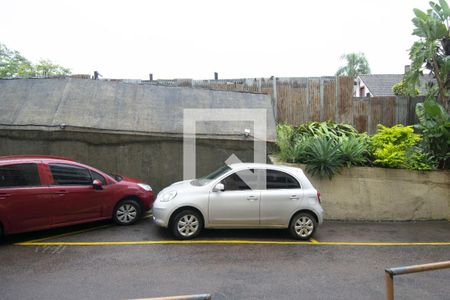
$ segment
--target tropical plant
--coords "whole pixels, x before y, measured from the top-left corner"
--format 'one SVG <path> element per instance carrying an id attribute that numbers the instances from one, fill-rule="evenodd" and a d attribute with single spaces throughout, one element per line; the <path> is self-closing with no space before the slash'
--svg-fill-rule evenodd
<path id="1" fill-rule="evenodd" d="M 341 59 L 343 59 L 346 61 L 346 65 L 339 68 L 336 73 L 337 76 L 350 76 L 355 77 L 359 75 L 366 74 L 370 74 L 370 69 L 369 64 L 366 58 L 364 53 L 351 53 L 347 54 L 341 55 Z"/>
<path id="2" fill-rule="evenodd" d="M 307 163 L 308 161 L 309 148 L 311 143 L 314 139 L 314 137 L 306 136 L 299 136 L 296 140 L 293 149 L 292 154 L 293 152 L 293 157 L 295 157 L 294 161 L 300 163 Z"/>
<path id="3" fill-rule="evenodd" d="M 346 124 L 337 123 L 330 121 L 324 122 L 309 122 L 301 125 L 296 128 L 297 135 L 305 135 L 317 137 L 325 137 L 329 138 L 336 141 L 339 137 L 343 137 L 358 136 L 359 133 L 356 130 L 352 125 Z"/>
<path id="4" fill-rule="evenodd" d="M 342 168 L 344 164 L 338 145 L 334 143 L 325 137 L 315 137 L 308 145 L 307 150 L 308 152 L 306 164 L 306 171 L 312 175 L 312 176 L 327 177 L 330 179 L 337 173 L 339 173 Z"/>
<path id="5" fill-rule="evenodd" d="M 420 134 L 415 134 L 412 126 L 396 125 L 392 127 L 387 127 L 382 125 L 378 125 L 377 133 L 371 137 L 372 151 L 375 158 L 375 163 L 385 166 L 385 167 L 398 168 L 404 167 L 407 160 L 407 152 L 411 151 L 412 147 L 416 145 L 421 139 Z"/>
<path id="6" fill-rule="evenodd" d="M 338 143 L 339 149 L 342 159 L 347 166 L 347 167 L 351 167 L 353 165 L 363 165 L 367 163 L 369 159 L 370 153 L 369 149 L 370 145 L 370 140 L 367 134 L 363 134 L 357 137 L 346 137 L 340 138 Z"/>
<path id="7" fill-rule="evenodd" d="M 439 168 L 449 168 L 450 152 L 450 115 L 443 107 L 433 100 L 427 100 L 423 103 L 416 104 L 416 112 L 419 122 L 420 123 L 414 126 L 420 131 L 423 137 L 422 148 L 432 156 L 435 158 L 438 163 Z"/>
<path id="8" fill-rule="evenodd" d="M 426 69 L 435 79 L 437 85 L 431 82 L 427 94 L 427 99 L 434 99 L 437 97 L 439 101 L 448 112 L 449 106 L 449 98 L 448 91 L 450 87 L 450 33 L 449 29 L 450 13 L 450 8 L 445 0 L 439 0 L 439 4 L 432 1 L 429 3 L 431 8 L 424 12 L 416 8 L 414 11 L 415 16 L 412 21 L 415 27 L 413 34 L 420 38 L 412 46 L 409 53 L 411 61 L 411 66 L 410 70 L 406 75 L 406 81 L 410 87 L 417 87 L 420 83 L 420 78 Z"/>

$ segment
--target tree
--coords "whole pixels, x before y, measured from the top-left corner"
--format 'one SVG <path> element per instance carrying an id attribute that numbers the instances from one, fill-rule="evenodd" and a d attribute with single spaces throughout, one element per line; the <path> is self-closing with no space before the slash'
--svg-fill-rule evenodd
<path id="1" fill-rule="evenodd" d="M 364 53 L 350 53 L 341 56 L 341 59 L 346 59 L 346 65 L 339 68 L 335 75 L 340 76 L 350 76 L 355 77 L 359 75 L 366 74 L 370 74 L 370 69 L 369 64 L 366 58 Z"/>
<path id="2" fill-rule="evenodd" d="M 35 71 L 37 76 L 47 77 L 56 76 L 60 76 L 69 75 L 70 73 L 70 69 L 61 66 L 53 63 L 49 60 L 40 60 L 39 63 L 34 66 Z"/>
<path id="3" fill-rule="evenodd" d="M 70 69 L 69 69 L 53 63 L 49 60 L 40 60 L 39 63 L 35 64 L 32 63 L 18 52 L 19 51 L 9 49 L 5 45 L 0 43 L 0 78 L 9 77 L 28 77 L 39 76 L 43 77 L 56 76 L 62 76 L 71 74 Z"/>
<path id="4" fill-rule="evenodd" d="M 450 70 L 450 33 L 449 29 L 450 13 L 450 8 L 445 0 L 439 0 L 439 4 L 430 1 L 431 8 L 424 12 L 416 8 L 414 11 L 415 16 L 412 20 L 415 27 L 412 34 L 420 38 L 414 43 L 409 52 L 411 63 L 410 71 L 406 75 L 406 81 L 411 89 L 417 87 L 420 83 L 420 78 L 426 70 L 436 80 L 428 85 L 427 99 L 437 99 L 448 112 L 449 106 Z"/>
<path id="5" fill-rule="evenodd" d="M 25 76 L 29 75 L 33 73 L 33 68 L 31 62 L 24 57 L 17 51 L 8 49 L 5 45 L 0 43 L 0 77 L 8 77 Z"/>

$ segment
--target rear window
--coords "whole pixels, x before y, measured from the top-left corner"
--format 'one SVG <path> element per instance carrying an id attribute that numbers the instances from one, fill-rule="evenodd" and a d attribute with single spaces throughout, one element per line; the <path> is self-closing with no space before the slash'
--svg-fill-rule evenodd
<path id="1" fill-rule="evenodd" d="M 267 175 L 267 189 L 297 189 L 301 188 L 300 185 L 296 179 L 290 175 L 286 173 L 280 171 L 274 170 L 267 170 L 266 177 Z"/>
<path id="2" fill-rule="evenodd" d="M 22 187 L 33 186 L 41 186 L 37 164 L 33 163 L 27 163 L 25 164 L 16 164 L 12 165 L 0 166 L 0 188 Z"/>
<path id="3" fill-rule="evenodd" d="M 54 180 L 54 185 L 92 185 L 93 180 L 92 179 L 90 171 L 88 169 L 76 166 L 64 164 L 49 164 L 50 169 Z"/>

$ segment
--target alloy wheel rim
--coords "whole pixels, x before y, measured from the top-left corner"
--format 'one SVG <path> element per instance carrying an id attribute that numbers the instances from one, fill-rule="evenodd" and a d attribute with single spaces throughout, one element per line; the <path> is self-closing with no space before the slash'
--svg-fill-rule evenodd
<path id="1" fill-rule="evenodd" d="M 118 208 L 116 215 L 118 220 L 123 223 L 129 223 L 133 221 L 137 216 L 137 210 L 135 206 L 130 204 L 124 204 Z"/>
<path id="2" fill-rule="evenodd" d="M 182 217 L 181 217 L 177 224 L 177 229 L 180 234 L 185 237 L 188 237 L 194 235 L 198 230 L 199 226 L 199 222 L 196 216 L 189 214 Z"/>
<path id="3" fill-rule="evenodd" d="M 313 221 L 310 218 L 303 216 L 299 218 L 298 218 L 294 226 L 295 231 L 297 235 L 304 238 L 309 237 L 312 233 L 314 229 L 314 225 Z"/>

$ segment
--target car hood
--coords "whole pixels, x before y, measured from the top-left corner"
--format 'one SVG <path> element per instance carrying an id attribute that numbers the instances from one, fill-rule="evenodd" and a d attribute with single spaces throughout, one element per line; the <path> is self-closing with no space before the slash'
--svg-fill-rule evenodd
<path id="1" fill-rule="evenodd" d="M 182 181 L 176 182 L 165 188 L 159 193 L 161 193 L 169 191 L 176 191 L 177 193 L 181 192 L 196 191 L 205 186 L 195 186 L 190 183 L 194 180 L 186 180 Z"/>
<path id="2" fill-rule="evenodd" d="M 120 175 L 122 177 L 122 181 L 130 182 L 135 183 L 143 183 L 143 181 L 138 179 L 128 177 Z"/>

